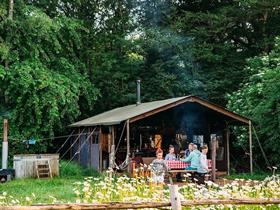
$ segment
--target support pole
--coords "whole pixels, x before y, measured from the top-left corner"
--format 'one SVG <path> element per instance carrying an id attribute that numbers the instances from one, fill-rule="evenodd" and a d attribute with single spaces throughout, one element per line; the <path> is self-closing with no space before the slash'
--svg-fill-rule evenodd
<path id="1" fill-rule="evenodd" d="M 81 128 L 79 127 L 78 131 L 79 133 L 77 140 L 79 140 L 77 142 L 78 146 L 77 144 L 77 150 L 75 150 L 74 157 L 77 153 L 78 150 L 79 152 L 80 146 L 80 138 L 82 134 L 81 134 L 82 132 L 83 134 L 84 128 L 81 133 Z M 77 161 L 80 165 L 80 154 L 79 153 L 77 157 Z"/>
<path id="2" fill-rule="evenodd" d="M 128 166 L 127 171 L 130 172 L 130 163 L 129 159 L 130 155 L 130 123 L 128 118 L 126 125 L 127 127 L 127 154 L 128 158 L 127 156 L 128 160 Z"/>
<path id="3" fill-rule="evenodd" d="M 116 127 L 112 126 L 112 145 L 115 145 L 115 128 Z"/>
<path id="4" fill-rule="evenodd" d="M 182 208 L 181 204 L 180 195 L 178 191 L 178 185 L 171 185 L 169 186 L 170 198 L 171 206 L 172 210 L 181 210 Z"/>
<path id="5" fill-rule="evenodd" d="M 108 141 L 108 154 L 112 153 L 111 152 L 111 148 L 112 136 L 112 126 L 109 127 Z"/>
<path id="6" fill-rule="evenodd" d="M 230 133 L 228 126 L 228 123 L 226 126 L 226 142 L 227 158 L 227 174 L 230 175 L 230 149 L 229 145 Z"/>
<path id="7" fill-rule="evenodd" d="M 115 159 L 115 135 L 114 126 L 110 126 L 111 142 L 111 146 L 109 156 L 109 167 L 112 168 L 114 167 Z"/>
<path id="8" fill-rule="evenodd" d="M 2 169 L 7 169 L 8 155 L 8 120 L 6 119 L 4 119 L 3 124 L 3 134 L 2 151 Z"/>
<path id="9" fill-rule="evenodd" d="M 103 138 L 102 129 L 103 128 L 99 127 L 99 171 L 101 172 L 103 169 L 103 164 L 102 160 L 103 162 L 103 158 L 102 155 L 103 157 L 102 150 Z"/>
<path id="10" fill-rule="evenodd" d="M 213 137 L 211 140 L 211 151 L 212 167 L 212 178 L 215 183 L 216 180 L 216 154 L 217 142 L 216 137 Z"/>
<path id="11" fill-rule="evenodd" d="M 249 143 L 250 157 L 250 172 L 252 175 L 253 171 L 253 161 L 252 146 L 252 124 L 250 120 L 249 122 Z"/>

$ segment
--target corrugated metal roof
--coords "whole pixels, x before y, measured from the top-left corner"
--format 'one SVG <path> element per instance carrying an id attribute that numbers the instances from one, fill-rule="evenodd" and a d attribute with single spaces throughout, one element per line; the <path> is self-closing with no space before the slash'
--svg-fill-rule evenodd
<path id="1" fill-rule="evenodd" d="M 188 102 L 194 102 L 206 107 L 214 111 L 218 112 L 235 120 L 244 123 L 248 124 L 250 120 L 246 117 L 237 114 L 226 109 L 196 96 L 183 96 L 185 97 L 180 97 L 150 102 L 142 103 L 138 105 L 135 104 L 122 107 L 111 110 L 97 115 L 83 120 L 72 124 L 71 123 L 70 127 L 81 127 L 85 126 L 106 125 L 113 125 L 118 124 L 129 119 L 132 121 L 136 121 L 143 118 L 171 108 L 180 104 Z"/>
<path id="2" fill-rule="evenodd" d="M 97 115 L 78 122 L 71 124 L 70 127 L 90 126 L 99 125 L 111 125 L 118 124 L 121 122 L 132 118 L 145 113 L 159 108 L 176 102 L 189 97 L 190 96 L 184 96 L 186 97 L 181 97 L 168 99 L 164 100 L 150 102 L 142 103 L 138 105 L 135 104 L 122 107 L 111 110 Z"/>

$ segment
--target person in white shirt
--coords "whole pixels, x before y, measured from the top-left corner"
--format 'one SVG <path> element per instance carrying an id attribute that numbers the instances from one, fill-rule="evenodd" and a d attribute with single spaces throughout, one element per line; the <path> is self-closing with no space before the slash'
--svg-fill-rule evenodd
<path id="1" fill-rule="evenodd" d="M 208 166 L 207 155 L 208 149 L 207 145 L 205 145 L 201 147 L 200 163 L 198 168 L 197 169 L 198 174 L 201 180 L 200 181 L 201 184 L 204 184 L 204 180 L 205 176 L 209 171 Z"/>
<path id="2" fill-rule="evenodd" d="M 170 145 L 169 148 L 169 152 L 165 157 L 166 162 L 168 160 L 173 160 L 171 161 L 176 160 L 175 149 L 173 145 Z"/>

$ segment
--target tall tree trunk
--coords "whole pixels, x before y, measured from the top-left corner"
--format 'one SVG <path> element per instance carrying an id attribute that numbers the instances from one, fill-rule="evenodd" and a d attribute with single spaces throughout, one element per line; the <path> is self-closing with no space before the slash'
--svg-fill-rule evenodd
<path id="1" fill-rule="evenodd" d="M 9 19 L 13 19 L 13 15 L 14 5 L 14 0 L 9 0 L 8 16 Z"/>

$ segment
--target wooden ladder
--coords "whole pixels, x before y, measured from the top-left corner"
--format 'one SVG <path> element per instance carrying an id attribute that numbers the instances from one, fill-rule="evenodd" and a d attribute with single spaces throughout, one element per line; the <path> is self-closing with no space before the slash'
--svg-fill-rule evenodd
<path id="1" fill-rule="evenodd" d="M 50 164 L 49 160 L 48 160 L 44 163 L 37 163 L 36 166 L 37 174 L 37 178 L 52 178 L 52 176 Z"/>

